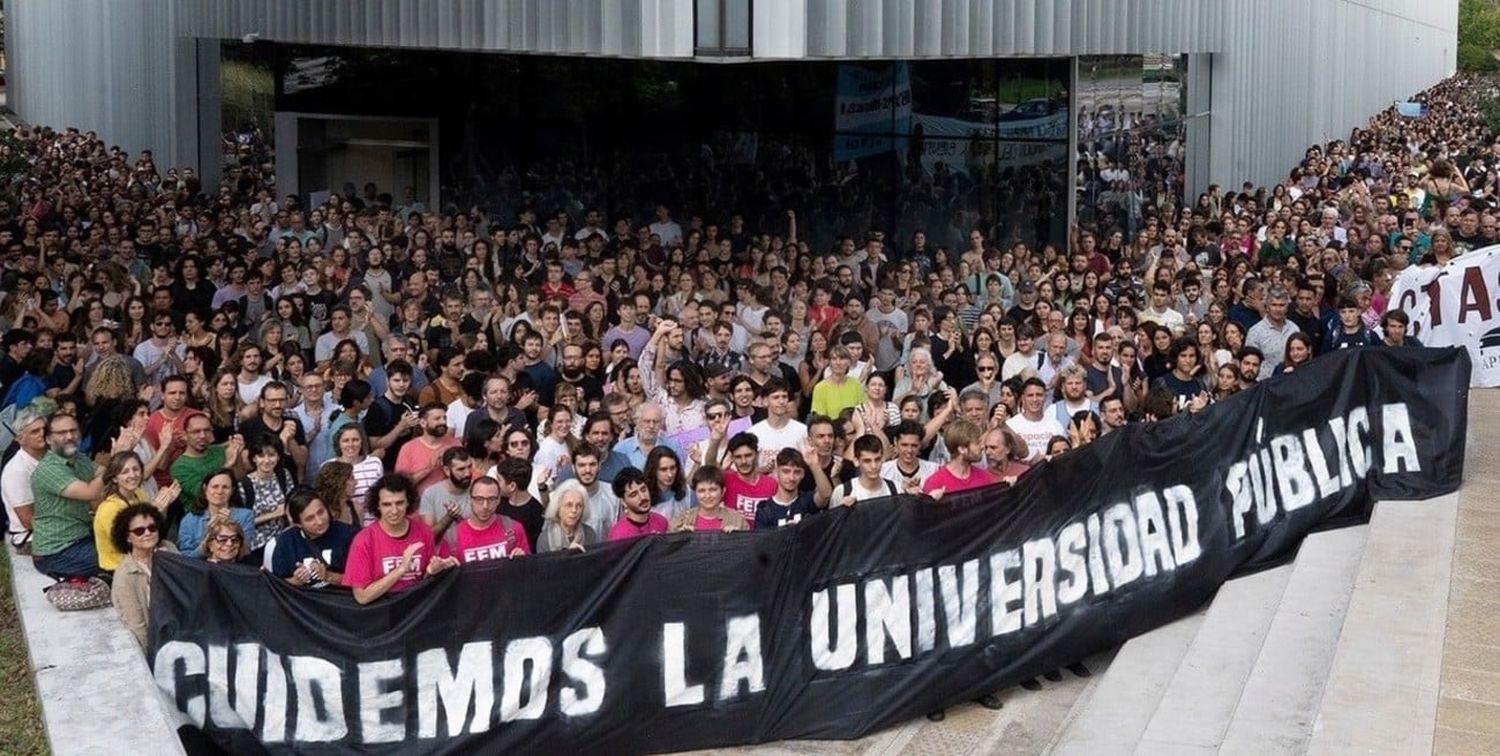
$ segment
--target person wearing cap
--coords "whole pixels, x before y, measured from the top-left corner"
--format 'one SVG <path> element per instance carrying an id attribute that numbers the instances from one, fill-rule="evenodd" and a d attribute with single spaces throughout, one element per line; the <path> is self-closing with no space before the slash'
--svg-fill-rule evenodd
<path id="1" fill-rule="evenodd" d="M 1033 282 L 1025 281 L 1016 287 L 1017 301 L 1006 314 L 1006 319 L 1014 323 L 1019 324 L 1028 321 L 1035 321 L 1035 308 L 1037 300 L 1037 288 Z"/>

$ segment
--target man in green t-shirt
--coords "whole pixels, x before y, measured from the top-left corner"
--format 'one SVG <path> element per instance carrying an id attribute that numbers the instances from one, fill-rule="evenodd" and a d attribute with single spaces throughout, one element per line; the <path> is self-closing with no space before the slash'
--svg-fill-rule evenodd
<path id="1" fill-rule="evenodd" d="M 210 418 L 204 414 L 197 414 L 187 420 L 184 427 L 184 448 L 182 453 L 170 466 L 170 475 L 181 487 L 180 503 L 185 507 L 191 506 L 197 497 L 204 479 L 214 471 L 229 466 L 239 474 L 243 472 L 242 460 L 243 440 L 239 434 L 232 435 L 227 443 L 220 445 L 212 444 L 213 427 Z"/>
<path id="2" fill-rule="evenodd" d="M 102 468 L 98 469 L 88 457 L 77 452 L 81 426 L 72 415 L 56 414 L 49 418 L 46 427 L 48 450 L 31 476 L 34 500 L 32 552 L 36 568 L 45 574 L 64 577 L 85 577 L 100 573 L 92 526 L 92 507 L 103 498 Z M 111 451 L 117 453 L 132 448 L 139 439 L 126 429 L 121 432 Z"/>

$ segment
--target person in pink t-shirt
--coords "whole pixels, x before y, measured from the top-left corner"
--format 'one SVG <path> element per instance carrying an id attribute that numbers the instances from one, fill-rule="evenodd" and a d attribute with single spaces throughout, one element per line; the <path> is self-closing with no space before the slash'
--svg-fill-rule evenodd
<path id="1" fill-rule="evenodd" d="M 456 544 L 451 554 L 461 564 L 479 561 L 511 558 L 532 553 L 525 529 L 510 518 L 496 514 L 501 498 L 500 485 L 495 478 L 484 476 L 472 482 L 470 489 L 470 515 L 454 528 Z"/>
<path id="2" fill-rule="evenodd" d="M 442 481 L 447 474 L 442 462 L 442 455 L 446 450 L 460 445 L 459 441 L 449 433 L 447 422 L 447 405 L 434 402 L 423 406 L 420 412 L 422 434 L 402 446 L 394 466 L 394 472 L 404 475 L 415 483 L 418 496 L 432 486 Z"/>
<path id="3" fill-rule="evenodd" d="M 610 530 L 607 537 L 608 541 L 627 540 L 647 535 L 667 533 L 670 525 L 665 517 L 652 511 L 652 501 L 644 474 L 636 468 L 626 467 L 619 472 L 611 485 L 613 492 L 623 506 L 623 515 Z"/>
<path id="4" fill-rule="evenodd" d="M 732 468 L 724 472 L 724 506 L 738 512 L 750 523 L 754 522 L 758 504 L 776 493 L 777 486 L 775 478 L 762 473 L 759 467 L 759 438 L 749 432 L 739 432 L 729 439 L 728 448 Z"/>
<path id="5" fill-rule="evenodd" d="M 944 431 L 943 440 L 951 455 L 950 461 L 931 475 L 922 485 L 923 492 L 938 500 L 945 494 L 976 488 L 999 482 L 989 471 L 977 466 L 983 454 L 982 431 L 978 426 L 965 420 L 952 422 Z"/>
<path id="6" fill-rule="evenodd" d="M 376 519 L 374 523 L 360 531 L 351 545 L 343 583 L 352 588 L 357 603 L 368 604 L 389 593 L 409 589 L 426 576 L 433 576 L 458 564 L 456 559 L 438 555 L 431 529 L 416 515 L 418 500 L 414 485 L 406 476 L 392 474 L 381 477 L 370 489 L 367 505 Z"/>

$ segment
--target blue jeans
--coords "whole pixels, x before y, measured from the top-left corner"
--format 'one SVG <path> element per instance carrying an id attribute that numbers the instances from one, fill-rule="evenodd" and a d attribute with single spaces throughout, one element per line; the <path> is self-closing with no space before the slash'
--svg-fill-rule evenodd
<path id="1" fill-rule="evenodd" d="M 76 542 L 59 552 L 48 556 L 33 556 L 33 562 L 38 571 L 50 576 L 73 577 L 86 577 L 100 574 L 99 560 L 94 540 L 90 537 Z"/>

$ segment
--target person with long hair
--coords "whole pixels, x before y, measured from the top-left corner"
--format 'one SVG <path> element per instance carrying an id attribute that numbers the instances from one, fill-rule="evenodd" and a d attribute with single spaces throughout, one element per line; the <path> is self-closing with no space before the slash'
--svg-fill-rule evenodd
<path id="1" fill-rule="evenodd" d="M 369 494 L 367 490 L 365 499 L 362 503 L 356 496 L 356 489 L 352 465 L 339 459 L 333 459 L 324 463 L 320 468 L 314 480 L 313 488 L 329 510 L 330 516 L 337 520 L 358 526 L 369 525 L 378 514 L 361 505 L 369 503 Z"/>
<path id="2" fill-rule="evenodd" d="M 652 503 L 653 511 L 670 520 L 680 512 L 696 505 L 686 484 L 686 474 L 678 455 L 667 446 L 657 446 L 648 453 L 643 468 Z"/>
<path id="3" fill-rule="evenodd" d="M 490 417 L 481 415 L 469 422 L 463 433 L 463 446 L 475 463 L 474 467 L 477 475 L 481 475 L 492 466 L 505 458 L 505 440 L 501 433 L 503 425 Z"/>
<path id="4" fill-rule="evenodd" d="M 223 443 L 236 432 L 241 422 L 246 419 L 249 410 L 240 397 L 236 374 L 230 370 L 222 370 L 213 377 L 210 383 L 210 394 L 203 407 L 212 424 L 215 443 Z"/>
<path id="5" fill-rule="evenodd" d="M 154 557 L 160 551 L 177 552 L 176 547 L 165 539 L 167 522 L 162 510 L 150 504 L 136 503 L 124 507 L 115 512 L 104 529 L 109 533 L 110 552 L 120 555 L 111 584 L 111 600 L 122 622 L 144 651 L 146 645 L 151 589 L 151 579 Z M 96 524 L 96 534 L 101 528 Z"/>
<path id="6" fill-rule="evenodd" d="M 100 568 L 107 571 L 116 571 L 128 550 L 115 547 L 114 532 L 115 519 L 122 512 L 136 505 L 148 504 L 164 514 L 181 493 L 181 487 L 176 481 L 156 492 L 154 497 L 148 497 L 142 485 L 147 478 L 140 457 L 132 450 L 111 455 L 102 477 L 104 484 L 104 497 L 94 512 L 93 527 Z"/>
<path id="7" fill-rule="evenodd" d="M 95 364 L 85 383 L 84 395 L 85 403 L 89 410 L 88 419 L 79 449 L 85 453 L 107 449 L 109 439 L 115 436 L 119 429 L 115 422 L 118 408 L 123 402 L 136 398 L 137 392 L 129 359 L 121 355 L 109 355 Z"/>
<path id="8" fill-rule="evenodd" d="M 179 526 L 177 546 L 184 555 L 193 555 L 198 553 L 208 534 L 208 524 L 216 518 L 232 520 L 240 526 L 242 536 L 255 528 L 251 511 L 241 505 L 236 485 L 237 481 L 234 472 L 226 467 L 214 471 L 204 478 L 198 494 Z"/>
<path id="9" fill-rule="evenodd" d="M 286 496 L 286 507 L 291 526 L 277 536 L 268 568 L 272 574 L 298 587 L 313 588 L 342 585 L 344 572 L 352 543 L 359 531 L 357 527 L 333 518 L 328 507 L 312 488 L 296 487 Z"/>
<path id="10" fill-rule="evenodd" d="M 1315 355 L 1315 346 L 1311 338 L 1300 330 L 1288 336 L 1285 349 L 1283 362 L 1276 369 L 1275 373 L 1290 373 L 1310 363 Z"/>

